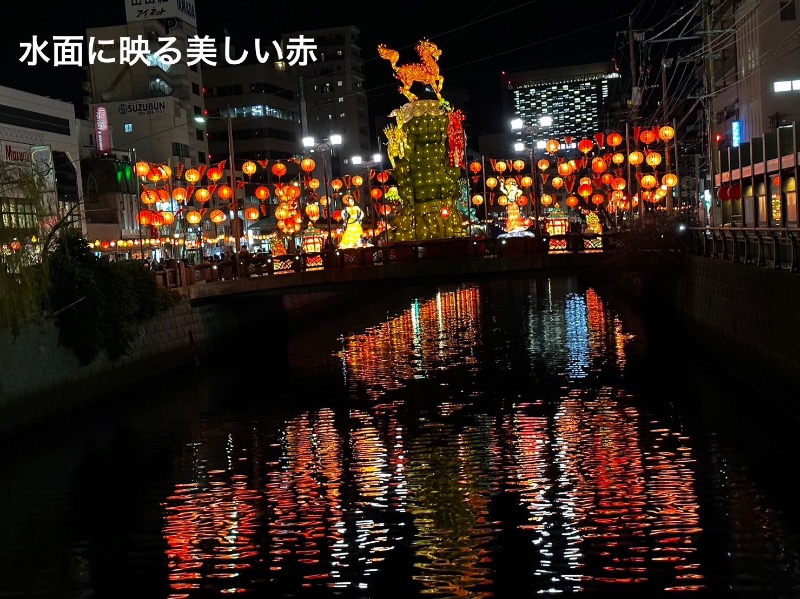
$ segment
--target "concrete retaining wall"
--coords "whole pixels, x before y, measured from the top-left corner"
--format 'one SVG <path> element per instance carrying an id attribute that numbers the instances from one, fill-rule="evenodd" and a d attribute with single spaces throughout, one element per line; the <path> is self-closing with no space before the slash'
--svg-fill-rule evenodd
<path id="1" fill-rule="evenodd" d="M 683 318 L 684 330 L 690 334 L 693 341 L 747 379 L 764 383 L 767 389 L 773 388 L 780 394 L 793 387 L 795 397 L 800 375 L 800 274 L 696 256 L 688 256 L 685 274 L 681 280 L 677 297 L 678 312 Z"/>

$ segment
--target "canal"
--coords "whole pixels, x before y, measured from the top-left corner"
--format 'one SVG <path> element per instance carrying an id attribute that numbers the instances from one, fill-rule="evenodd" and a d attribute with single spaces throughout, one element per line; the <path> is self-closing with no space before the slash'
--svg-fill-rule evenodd
<path id="1" fill-rule="evenodd" d="M 0 597 L 93 598 L 207 598 L 239 593 L 262 597 L 426 597 L 513 598 L 589 592 L 597 596 L 653 597 L 662 595 L 800 597 L 800 527 L 794 492 L 797 421 L 767 395 L 719 367 L 713 356 L 697 354 L 668 319 L 647 323 L 617 295 L 577 278 L 523 278 L 408 288 L 359 299 L 302 325 L 257 318 L 220 343 L 214 357 L 168 376 L 156 375 L 129 393 L 110 396 L 90 412 L 4 439 L 0 476 Z"/>

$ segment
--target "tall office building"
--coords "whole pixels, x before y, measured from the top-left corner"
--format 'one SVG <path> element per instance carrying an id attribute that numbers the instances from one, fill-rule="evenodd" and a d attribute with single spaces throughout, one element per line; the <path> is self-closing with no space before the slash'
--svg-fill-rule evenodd
<path id="1" fill-rule="evenodd" d="M 210 161 L 214 163 L 227 159 L 232 145 L 236 166 L 244 160 L 284 161 L 300 156 L 303 152 L 300 105 L 296 88 L 296 75 L 287 67 L 285 61 L 262 63 L 257 62 L 237 65 L 221 65 L 205 68 L 203 72 L 205 110 L 207 118 L 206 127 Z M 232 139 L 229 139 L 227 122 L 230 117 Z"/>
<path id="2" fill-rule="evenodd" d="M 608 126 L 606 115 L 607 104 L 621 78 L 610 62 L 604 62 L 507 74 L 506 84 L 509 94 L 510 108 L 514 118 L 520 118 L 525 124 L 534 125 L 540 122 L 541 117 L 550 116 L 553 124 L 542 130 L 542 135 L 557 138 L 590 136 L 599 131 L 604 131 Z M 521 141 L 523 136 L 520 132 L 516 141 Z"/>
<path id="3" fill-rule="evenodd" d="M 365 161 L 381 149 L 370 138 L 370 132 L 367 97 L 364 88 L 363 61 L 361 48 L 359 44 L 360 31 L 355 25 L 305 31 L 283 35 L 284 47 L 290 39 L 302 34 L 306 39 L 312 38 L 318 47 L 315 53 L 317 60 L 304 66 L 294 65 L 291 70 L 299 77 L 299 90 L 303 116 L 303 135 L 312 137 L 318 142 L 337 134 L 342 135 L 342 145 L 334 149 L 333 165 L 334 175 L 352 172 L 352 157 L 359 156 Z"/>
<path id="4" fill-rule="evenodd" d="M 140 159 L 168 164 L 204 164 L 208 160 L 205 133 L 194 118 L 203 114 L 201 62 L 189 66 L 192 61 L 187 51 L 189 38 L 197 34 L 194 6 L 191 2 L 176 1 L 148 5 L 136 0 L 126 0 L 126 24 L 88 29 L 85 35 L 91 51 L 103 52 L 88 62 L 85 89 L 90 118 L 96 123 L 95 149 L 100 155 L 116 150 L 135 150 Z M 143 60 L 124 60 L 128 40 L 149 43 Z M 165 38 L 170 40 L 178 60 L 171 60 L 166 50 L 160 57 L 155 52 L 163 47 Z"/>

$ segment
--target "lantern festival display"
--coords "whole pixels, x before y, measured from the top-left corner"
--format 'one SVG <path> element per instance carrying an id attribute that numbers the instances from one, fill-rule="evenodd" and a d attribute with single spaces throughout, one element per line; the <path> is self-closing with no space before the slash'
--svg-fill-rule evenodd
<path id="1" fill-rule="evenodd" d="M 442 51 L 432 42 L 423 39 L 416 46 L 418 56 L 429 68 L 421 69 L 418 64 L 402 64 L 398 52 L 381 44 L 378 48 L 379 55 L 390 62 L 397 78 L 402 82 L 401 92 L 410 102 L 391 112 L 397 123 L 384 128 L 389 158 L 393 166 L 399 195 L 403 204 L 403 212 L 395 218 L 390 236 L 390 241 L 406 241 L 465 237 L 470 234 L 463 218 L 471 219 L 469 201 L 462 201 L 462 191 L 459 182 L 462 167 L 468 168 L 464 162 L 466 141 L 463 123 L 465 116 L 460 110 L 452 110 L 449 104 L 441 95 L 441 82 L 437 63 Z M 415 81 L 430 84 L 437 95 L 438 100 L 420 100 L 409 90 Z M 451 217 L 459 212 L 460 218 Z"/>

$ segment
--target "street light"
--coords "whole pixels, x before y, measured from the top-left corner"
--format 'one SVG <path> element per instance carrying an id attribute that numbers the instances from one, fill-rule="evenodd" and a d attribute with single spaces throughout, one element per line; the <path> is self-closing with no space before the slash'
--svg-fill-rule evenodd
<path id="1" fill-rule="evenodd" d="M 243 232 L 238 230 L 240 221 L 238 215 L 238 201 L 236 196 L 235 167 L 232 122 L 232 114 L 229 106 L 227 116 L 209 116 L 195 115 L 195 121 L 199 123 L 205 123 L 209 120 L 225 120 L 227 125 L 228 148 L 229 154 L 228 164 L 229 166 L 229 182 L 232 192 L 232 207 L 233 217 L 231 225 L 231 234 L 235 241 L 234 254 L 238 254 Z"/>
<path id="2" fill-rule="evenodd" d="M 534 206 L 535 224 L 535 235 L 538 243 L 542 245 L 542 235 L 540 219 L 540 208 L 539 177 L 537 177 L 535 170 L 535 151 L 537 142 L 536 138 L 541 132 L 542 128 L 552 126 L 552 117 L 548 116 L 542 116 L 539 120 L 539 124 L 525 124 L 522 119 L 515 119 L 511 121 L 511 127 L 512 131 L 519 131 L 525 135 L 530 135 L 529 157 L 531 172 L 531 177 L 533 178 L 532 195 L 532 201 Z M 517 151 L 524 151 L 524 142 L 516 142 L 514 148 Z M 544 148 L 544 141 L 538 143 Z"/>
<path id="3" fill-rule="evenodd" d="M 372 159 L 364 162 L 360 156 L 352 156 L 352 164 L 363 167 L 366 171 L 367 175 L 368 191 L 370 198 L 370 210 L 372 214 L 372 245 L 375 246 L 376 213 L 374 200 L 371 195 L 372 191 L 370 172 L 374 167 L 380 167 L 382 161 L 382 157 L 380 153 L 373 154 Z"/>
<path id="4" fill-rule="evenodd" d="M 332 161 L 333 150 L 335 146 L 342 144 L 342 136 L 338 134 L 332 134 L 330 137 L 316 143 L 313 137 L 303 137 L 303 147 L 310 148 L 311 152 L 319 151 L 328 153 L 327 157 L 322 159 L 323 169 L 323 177 L 325 189 L 325 194 L 328 199 L 326 208 L 327 214 L 328 236 L 327 240 L 329 253 L 333 254 L 332 228 L 331 215 L 332 217 L 333 200 L 329 188 L 329 182 L 327 165 L 328 160 Z"/>

